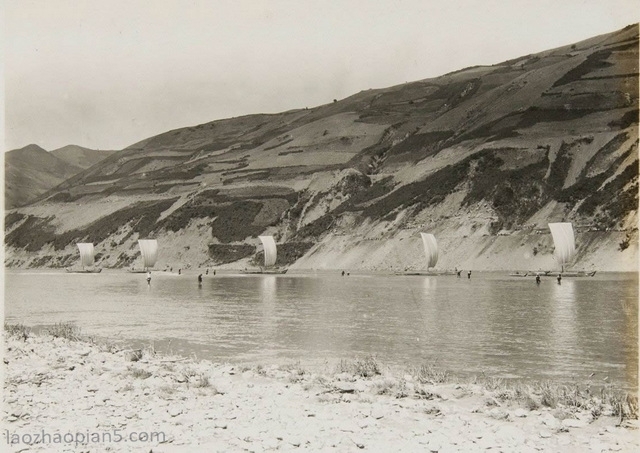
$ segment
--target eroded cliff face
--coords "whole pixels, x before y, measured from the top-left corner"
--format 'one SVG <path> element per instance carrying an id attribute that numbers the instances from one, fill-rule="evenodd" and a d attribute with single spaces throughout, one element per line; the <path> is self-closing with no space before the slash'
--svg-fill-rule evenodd
<path id="1" fill-rule="evenodd" d="M 590 270 L 637 270 L 638 146 L 638 25 L 587 41 L 487 67 L 470 68 L 436 78 L 378 90 L 369 90 L 324 106 L 269 115 L 251 115 L 168 132 L 128 147 L 59 185 L 31 205 L 6 213 L 6 265 L 24 267 L 67 267 L 77 262 L 76 241 L 94 242 L 99 266 L 128 267 L 138 262 L 137 238 L 156 237 L 161 245 L 158 267 L 217 266 L 244 268 L 259 260 L 259 234 L 274 234 L 279 244 L 279 264 L 299 269 L 338 269 L 397 270 L 425 268 L 419 231 L 434 233 L 441 248 L 438 268 L 507 269 L 555 269 L 547 222 L 570 221 L 576 229 L 577 256 L 572 268 Z"/>

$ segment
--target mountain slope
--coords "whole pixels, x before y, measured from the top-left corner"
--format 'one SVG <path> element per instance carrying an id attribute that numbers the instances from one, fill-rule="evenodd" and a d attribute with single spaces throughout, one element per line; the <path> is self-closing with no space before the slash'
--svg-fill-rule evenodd
<path id="1" fill-rule="evenodd" d="M 20 149 L 10 151 L 5 154 L 5 207 L 9 209 L 24 204 L 82 170 L 82 169 L 54 156 L 38 146 L 32 144 Z"/>
<path id="2" fill-rule="evenodd" d="M 577 229 L 578 253 L 575 268 L 636 269 L 637 263 L 638 149 L 638 24 L 613 33 L 491 66 L 468 68 L 438 77 L 382 89 L 367 90 L 331 104 L 270 115 L 248 115 L 175 130 L 141 141 L 65 181 L 42 196 L 39 203 L 10 214 L 7 239 L 9 265 L 62 265 L 73 259 L 72 244 L 79 239 L 94 241 L 103 251 L 103 265 L 130 265 L 136 258 L 135 239 L 152 235 L 162 242 L 164 263 L 223 264 L 243 266 L 256 257 L 259 233 L 274 234 L 281 244 L 281 263 L 304 268 L 337 268 L 395 269 L 424 267 L 417 232 L 428 231 L 436 234 L 443 247 L 439 267 L 462 266 L 489 269 L 554 267 L 551 239 L 546 226 L 548 221 L 572 221 Z"/>
<path id="3" fill-rule="evenodd" d="M 103 160 L 110 155 L 117 151 L 110 151 L 94 150 L 75 145 L 68 145 L 61 148 L 51 151 L 51 154 L 68 163 L 82 169 L 86 169 Z"/>

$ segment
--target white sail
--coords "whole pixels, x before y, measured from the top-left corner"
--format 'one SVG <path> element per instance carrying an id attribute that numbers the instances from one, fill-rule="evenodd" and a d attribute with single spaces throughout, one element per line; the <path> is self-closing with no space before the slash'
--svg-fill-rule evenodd
<path id="1" fill-rule="evenodd" d="M 92 266 L 94 263 L 94 245 L 91 243 L 76 243 L 80 253 L 81 263 L 82 267 L 87 266 Z"/>
<path id="2" fill-rule="evenodd" d="M 262 242 L 264 250 L 265 267 L 269 267 L 274 265 L 276 261 L 277 255 L 277 250 L 275 241 L 273 236 L 259 236 L 259 238 Z"/>
<path id="3" fill-rule="evenodd" d="M 562 223 L 549 223 L 548 225 L 553 238 L 555 249 L 554 256 L 564 271 L 563 266 L 571 261 L 575 254 L 575 241 L 573 229 L 571 223 L 564 222 Z"/>
<path id="4" fill-rule="evenodd" d="M 147 239 L 143 240 L 137 240 L 140 248 L 143 261 L 143 268 L 150 268 L 154 266 L 157 260 L 158 252 L 158 245 L 157 240 L 153 239 Z"/>
<path id="5" fill-rule="evenodd" d="M 435 266 L 438 260 L 438 246 L 434 234 L 420 233 L 421 235 L 427 260 L 427 269 Z"/>

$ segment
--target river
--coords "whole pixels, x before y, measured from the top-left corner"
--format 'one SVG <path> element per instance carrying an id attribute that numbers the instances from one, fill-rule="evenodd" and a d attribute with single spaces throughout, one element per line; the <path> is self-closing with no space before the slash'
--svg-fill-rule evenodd
<path id="1" fill-rule="evenodd" d="M 407 276 L 364 274 L 342 276 L 338 273 L 262 275 L 208 274 L 199 286 L 194 271 L 181 275 L 154 271 L 150 285 L 143 275 L 108 269 L 99 274 L 70 274 L 58 271 L 26 271 L 8 270 L 5 274 L 5 321 L 37 327 L 60 322 L 76 322 L 83 334 L 140 344 L 152 344 L 159 350 L 236 363 L 281 363 L 291 360 L 314 364 L 373 355 L 383 364 L 403 366 L 431 363 L 463 377 L 478 374 L 514 379 L 608 384 L 627 389 L 638 388 L 638 274 L 603 273 L 592 277 L 563 279 L 559 286 L 553 277 L 544 277 L 538 286 L 533 278 L 514 278 L 502 273 L 473 273 L 472 278 Z"/>

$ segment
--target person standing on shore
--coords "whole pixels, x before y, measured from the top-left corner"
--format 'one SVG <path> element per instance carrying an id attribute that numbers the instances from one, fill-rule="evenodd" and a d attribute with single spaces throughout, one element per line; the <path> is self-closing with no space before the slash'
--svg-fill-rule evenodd
<path id="1" fill-rule="evenodd" d="M 198 285 L 201 286 L 202 284 L 203 278 L 202 274 L 199 274 L 198 277 Z"/>
<path id="2" fill-rule="evenodd" d="M 560 285 L 561 284 L 562 276 L 560 272 L 557 277 L 557 283 Z"/>
<path id="3" fill-rule="evenodd" d="M 540 275 L 538 272 L 536 275 L 536 284 L 540 284 L 541 280 Z"/>
<path id="4" fill-rule="evenodd" d="M 473 271 L 469 270 L 467 274 L 469 280 L 471 277 L 471 272 Z"/>
<path id="5" fill-rule="evenodd" d="M 148 271 L 147 274 L 147 278 L 146 278 L 148 285 L 150 285 L 151 279 L 151 271 Z"/>

